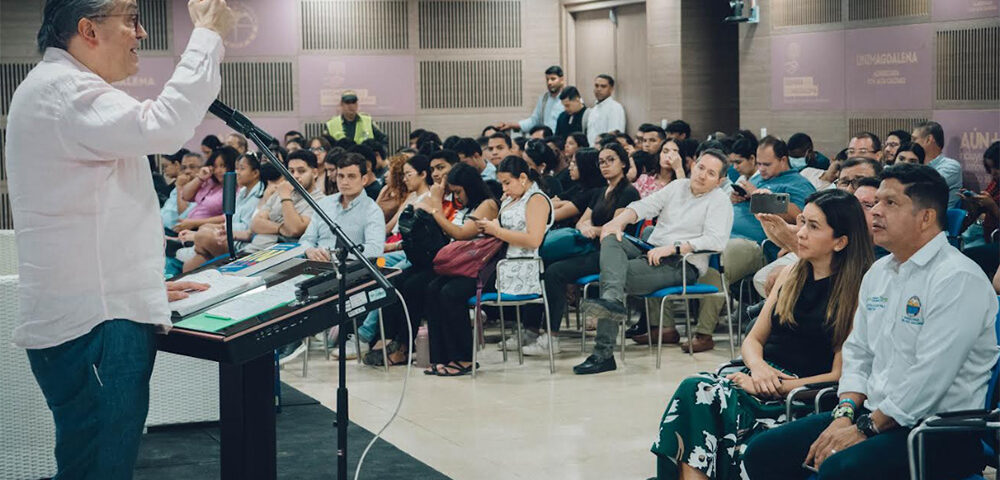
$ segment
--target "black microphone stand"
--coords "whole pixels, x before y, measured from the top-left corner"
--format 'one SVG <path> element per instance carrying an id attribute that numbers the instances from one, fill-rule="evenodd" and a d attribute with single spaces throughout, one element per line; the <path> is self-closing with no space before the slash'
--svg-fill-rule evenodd
<path id="1" fill-rule="evenodd" d="M 252 123 L 246 116 L 217 100 L 209 107 L 209 112 L 223 120 L 226 124 L 252 141 L 260 151 L 304 199 L 313 211 L 330 229 L 337 238 L 336 263 L 339 278 L 338 301 L 338 325 L 343 325 L 349 320 L 346 305 L 346 262 L 348 253 L 354 256 L 373 276 L 375 280 L 386 293 L 388 297 L 393 297 L 394 288 L 387 278 L 363 255 L 358 247 L 346 234 L 318 205 L 308 192 L 291 174 L 282 162 L 278 160 L 268 146 L 275 139 Z M 346 335 L 342 331 L 338 336 L 339 359 L 338 364 L 339 377 L 338 381 L 336 419 L 338 446 L 337 479 L 347 480 L 347 458 L 348 392 L 346 384 Z"/>
<path id="2" fill-rule="evenodd" d="M 237 187 L 236 182 L 236 172 L 226 172 L 224 178 L 223 209 L 225 220 L 227 243 L 227 247 L 229 251 L 229 258 L 231 262 L 237 259 L 235 249 L 232 221 L 235 210 L 235 199 Z"/>

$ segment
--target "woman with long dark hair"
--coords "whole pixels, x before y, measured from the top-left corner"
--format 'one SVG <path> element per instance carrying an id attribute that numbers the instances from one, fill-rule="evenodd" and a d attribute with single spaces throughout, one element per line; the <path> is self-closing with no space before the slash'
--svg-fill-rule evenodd
<path id="1" fill-rule="evenodd" d="M 213 151 L 206 162 L 193 179 L 184 186 L 180 194 L 185 201 L 198 203 L 188 215 L 186 219 L 178 223 L 174 228 L 179 234 L 185 230 L 193 231 L 204 224 L 225 222 L 222 210 L 222 189 L 223 179 L 226 172 L 235 171 L 236 161 L 241 155 L 237 150 L 229 146 L 222 146 Z"/>
<path id="2" fill-rule="evenodd" d="M 551 202 L 538 186 L 539 175 L 523 158 L 508 155 L 499 165 L 497 175 L 505 196 L 497 219 L 477 219 L 475 223 L 480 233 L 498 238 L 507 244 L 506 257 L 537 257 L 539 248 L 553 220 Z M 433 366 L 424 372 L 429 375 L 456 376 L 469 374 L 472 370 L 472 341 L 467 301 L 476 291 L 477 279 L 463 277 L 437 277 L 428 285 L 427 296 L 431 362 Z M 500 268 L 486 283 L 486 289 L 494 291 L 498 285 L 503 293 L 515 294 L 541 293 L 538 266 L 533 262 L 515 262 L 508 268 Z M 431 304 L 434 309 L 433 315 L 429 310 Z"/>
<path id="3" fill-rule="evenodd" d="M 680 154 L 680 148 L 678 142 L 673 139 L 667 139 L 663 143 L 657 160 L 650 171 L 639 176 L 635 183 L 635 187 L 643 198 L 661 189 L 676 178 L 685 178 L 684 161 Z"/>
<path id="4" fill-rule="evenodd" d="M 524 338 L 520 341 L 524 355 L 548 355 L 549 340 L 545 335 L 552 335 L 552 353 L 559 353 L 558 333 L 566 303 L 565 287 L 578 278 L 600 272 L 600 248 L 589 253 L 560 260 L 547 265 L 544 280 L 552 331 L 539 335 L 544 316 L 541 308 L 526 307 Z M 598 162 L 601 174 L 608 184 L 593 199 L 583 213 L 576 226 L 582 235 L 598 243 L 602 226 L 613 218 L 631 203 L 640 199 L 639 193 L 628 180 L 627 173 L 630 167 L 625 149 L 616 142 L 609 142 L 600 150 Z M 508 348 L 516 348 L 518 342 L 516 338 L 508 340 Z"/>
<path id="5" fill-rule="evenodd" d="M 569 164 L 570 177 L 577 187 L 576 191 L 563 198 L 553 200 L 556 221 L 567 226 L 575 226 L 576 221 L 592 202 L 595 196 L 600 194 L 608 183 L 601 174 L 598 164 L 599 153 L 596 149 L 585 147 L 578 150 Z M 569 221 L 569 225 L 564 224 Z"/>
<path id="6" fill-rule="evenodd" d="M 445 188 L 451 194 L 456 210 L 454 217 L 450 221 L 443 211 L 441 198 L 430 195 L 414 206 L 430 214 L 446 236 L 454 240 L 467 240 L 477 237 L 479 231 L 473 218 L 488 219 L 496 218 L 500 206 L 476 169 L 464 163 L 456 163 L 447 176 Z M 405 300 L 410 316 L 412 332 L 415 336 L 421 318 L 425 316 L 428 285 L 437 277 L 430 266 L 413 265 L 393 280 Z M 390 366 L 404 363 L 413 338 L 408 337 L 403 312 L 397 306 L 384 309 L 383 315 L 387 338 L 392 340 L 385 346 Z M 381 365 L 383 361 L 382 342 L 377 342 L 364 358 L 366 364 Z M 427 315 L 429 323 L 431 318 Z"/>
<path id="7" fill-rule="evenodd" d="M 651 450 L 657 456 L 657 479 L 741 479 L 742 453 L 753 435 L 768 428 L 785 412 L 784 397 L 793 389 L 807 384 L 839 380 L 842 365 L 841 348 L 852 328 L 854 313 L 858 306 L 859 286 L 865 273 L 874 261 L 873 246 L 862 206 L 854 196 L 842 190 L 823 190 L 809 195 L 801 215 L 797 237 L 800 259 L 782 274 L 768 297 L 757 321 L 746 338 L 741 350 L 746 369 L 723 377 L 705 373 L 685 379 L 674 393 L 662 418 L 658 438 Z"/>

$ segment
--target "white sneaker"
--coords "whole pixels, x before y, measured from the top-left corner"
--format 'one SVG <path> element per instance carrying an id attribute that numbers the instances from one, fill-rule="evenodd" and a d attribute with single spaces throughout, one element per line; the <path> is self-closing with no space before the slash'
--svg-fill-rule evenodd
<path id="1" fill-rule="evenodd" d="M 540 335 L 534 343 L 522 347 L 523 354 L 527 356 L 547 356 L 549 352 L 549 336 L 546 332 L 545 334 Z M 558 354 L 562 352 L 559 345 L 559 337 L 551 337 L 552 349 L 553 354 Z"/>
<path id="2" fill-rule="evenodd" d="M 533 332 L 529 330 L 523 330 L 522 333 L 521 346 L 523 347 L 532 344 L 539 338 L 539 334 Z M 503 350 L 505 346 L 507 351 L 516 351 L 518 345 L 516 335 L 512 335 L 506 339 L 506 343 L 498 343 L 498 350 Z"/>
<path id="3" fill-rule="evenodd" d="M 285 351 L 279 354 L 279 365 L 283 365 L 293 360 L 306 351 L 306 341 L 299 341 L 298 345 L 295 349 L 288 353 L 288 347 L 287 345 Z"/>
<path id="4" fill-rule="evenodd" d="M 355 340 L 355 333 L 349 333 L 346 338 L 345 359 L 351 360 L 357 358 L 359 354 Z M 339 348 L 336 348 L 331 351 L 331 358 L 339 359 Z M 361 341 L 361 354 L 363 355 L 368 349 L 367 343 Z"/>

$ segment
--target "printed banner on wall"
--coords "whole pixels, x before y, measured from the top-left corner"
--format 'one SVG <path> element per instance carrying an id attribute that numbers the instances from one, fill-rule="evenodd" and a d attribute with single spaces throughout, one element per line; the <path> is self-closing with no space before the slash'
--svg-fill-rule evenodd
<path id="1" fill-rule="evenodd" d="M 293 55 L 297 52 L 298 29 L 296 23 L 297 2 L 293 0 L 231 0 L 227 3 L 236 15 L 236 22 L 231 33 L 224 40 L 226 58 L 241 56 Z M 186 1 L 173 0 L 173 29 L 175 54 L 179 55 L 184 51 L 193 28 Z"/>
<path id="2" fill-rule="evenodd" d="M 209 134 L 216 135 L 224 144 L 228 135 L 235 132 L 221 120 L 210 115 L 195 129 L 194 136 L 183 147 L 195 152 L 201 152 L 200 145 L 203 138 Z M 250 115 L 252 121 L 263 130 L 283 143 L 285 133 L 291 130 L 302 131 L 302 126 L 296 117 L 258 117 Z M 257 147 L 250 142 L 249 151 L 256 151 Z"/>
<path id="3" fill-rule="evenodd" d="M 320 117 L 329 118 L 339 113 L 340 95 L 345 90 L 354 90 L 359 97 L 360 111 L 372 115 L 413 115 L 416 110 L 416 98 L 415 60 L 413 56 L 332 56 L 304 55 L 299 57 L 299 86 L 300 112 L 303 117 Z"/>
<path id="4" fill-rule="evenodd" d="M 944 21 L 979 18 L 987 18 L 1000 16 L 1000 0 L 933 0 L 932 7 L 932 17 L 934 21 Z"/>
<path id="5" fill-rule="evenodd" d="M 985 189 L 989 182 L 989 178 L 985 170 L 982 159 L 985 151 L 991 143 L 1000 140 L 1000 110 L 941 110 L 933 112 L 933 120 L 941 124 L 945 134 L 945 145 L 943 151 L 944 155 L 957 160 L 962 164 L 963 174 L 963 182 L 967 188 L 979 191 Z"/>
<path id="6" fill-rule="evenodd" d="M 771 38 L 771 64 L 772 68 L 771 89 L 771 108 L 777 110 L 842 110 L 844 106 L 844 76 L 843 67 L 845 32 L 841 31 L 783 35 L 776 35 Z"/>
<path id="7" fill-rule="evenodd" d="M 117 88 L 124 91 L 133 97 L 140 101 L 157 98 L 172 75 L 175 69 L 177 60 L 173 57 L 144 57 L 140 56 L 138 73 L 126 79 L 112 84 Z"/>
<path id="8" fill-rule="evenodd" d="M 851 30 L 846 38 L 846 52 L 844 69 L 846 74 L 847 108 L 853 110 L 908 110 L 932 108 L 934 85 L 932 49 L 933 28 L 929 23 L 903 26 Z"/>

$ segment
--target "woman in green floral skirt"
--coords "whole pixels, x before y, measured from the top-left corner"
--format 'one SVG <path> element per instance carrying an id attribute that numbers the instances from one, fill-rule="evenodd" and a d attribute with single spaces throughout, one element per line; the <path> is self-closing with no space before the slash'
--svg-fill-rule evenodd
<path id="1" fill-rule="evenodd" d="M 859 202 L 845 191 L 825 190 L 810 195 L 799 219 L 796 236 L 799 260 L 781 274 L 741 349 L 746 370 L 723 377 L 705 373 L 686 378 L 674 393 L 662 418 L 658 440 L 652 445 L 652 452 L 657 454 L 657 479 L 728 479 L 747 478 L 741 467 L 742 452 L 753 434 L 785 421 L 784 398 L 792 389 L 806 384 L 839 380 L 841 366 L 840 347 L 851 330 L 861 279 L 874 260 L 873 247 L 865 214 Z M 765 222 L 774 219 L 761 214 L 760 219 Z"/>

